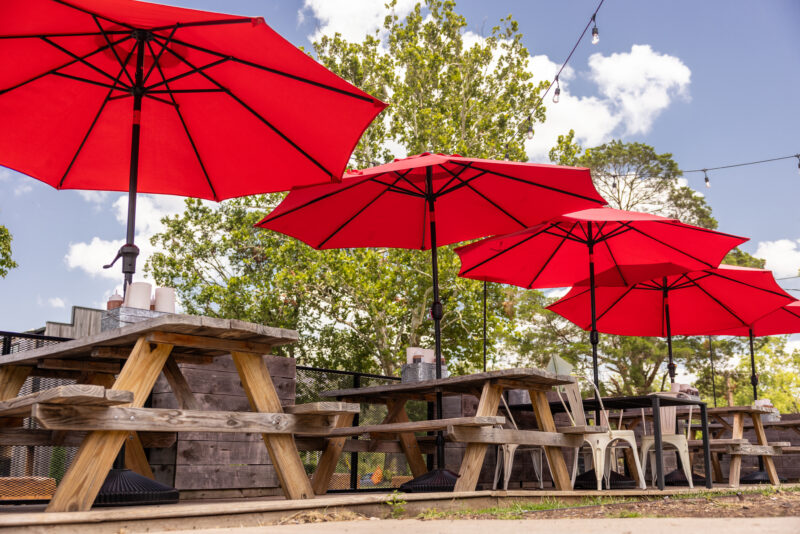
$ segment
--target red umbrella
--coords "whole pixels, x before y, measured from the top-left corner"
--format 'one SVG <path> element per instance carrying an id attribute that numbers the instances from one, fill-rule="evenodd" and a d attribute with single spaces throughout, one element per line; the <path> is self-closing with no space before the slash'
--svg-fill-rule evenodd
<path id="1" fill-rule="evenodd" d="M 589 313 L 595 384 L 599 382 L 597 358 L 598 329 L 595 323 L 595 301 L 592 297 L 595 286 L 626 286 L 662 275 L 716 267 L 730 249 L 745 242 L 744 238 L 681 223 L 677 220 L 650 214 L 605 208 L 596 208 L 563 215 L 548 222 L 508 235 L 493 237 L 456 249 L 462 261 L 460 276 L 482 280 L 512 284 L 527 288 L 564 287 L 588 282 L 589 301 L 586 309 Z"/>
<path id="2" fill-rule="evenodd" d="M 436 367 L 437 378 L 441 376 L 441 346 L 440 323 L 444 311 L 439 300 L 437 246 L 524 228 L 563 213 L 606 203 L 593 187 L 589 169 L 470 158 L 453 155 L 424 153 L 387 164 L 346 174 L 341 183 L 294 189 L 281 204 L 256 226 L 278 231 L 301 240 L 317 249 L 356 247 L 386 247 L 431 250 L 433 287 L 433 301 L 431 312 L 434 322 Z M 437 417 L 441 419 L 441 400 L 437 394 Z M 442 468 L 443 450 L 439 450 L 439 461 Z"/>
<path id="3" fill-rule="evenodd" d="M 182 195 L 214 200 L 288 189 L 293 186 L 338 181 L 354 147 L 367 125 L 386 105 L 333 74 L 272 30 L 262 19 L 198 11 L 128 0 L 3 0 L 0 9 L 0 163 L 60 189 L 129 191 L 129 221 L 123 270 L 129 282 L 135 266 L 134 225 L 136 192 Z"/>
<path id="4" fill-rule="evenodd" d="M 626 287 L 596 287 L 597 329 L 605 333 L 632 336 L 655 336 L 666 337 L 668 341 L 670 379 L 674 382 L 675 366 L 672 360 L 671 335 L 701 335 L 733 328 L 746 327 L 757 319 L 795 300 L 778 285 L 770 271 L 759 269 L 722 265 L 718 268 L 667 276 Z M 585 311 L 589 308 L 590 290 L 587 286 L 575 286 L 567 295 L 547 308 L 585 329 L 591 327 L 591 316 Z"/>

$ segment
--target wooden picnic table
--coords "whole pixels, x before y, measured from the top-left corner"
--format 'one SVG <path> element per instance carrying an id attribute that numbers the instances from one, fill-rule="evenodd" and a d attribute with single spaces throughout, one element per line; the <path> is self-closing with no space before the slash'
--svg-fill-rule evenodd
<path id="1" fill-rule="evenodd" d="M 293 331 L 234 320 L 182 315 L 168 315 L 82 338 L 32 350 L 5 355 L 0 358 L 0 402 L 0 415 L 15 416 L 26 411 L 46 429 L 64 431 L 87 431 L 79 450 L 47 507 L 48 512 L 89 510 L 122 445 L 126 442 L 126 463 L 146 472 L 150 470 L 136 431 L 173 432 L 177 431 L 254 432 L 261 433 L 285 495 L 291 499 L 312 498 L 314 494 L 293 440 L 292 434 L 303 430 L 324 436 L 344 406 L 300 405 L 284 412 L 263 358 L 273 347 L 297 341 L 298 335 Z M 253 411 L 262 413 L 201 411 L 177 363 L 183 360 L 201 361 L 231 354 Z M 142 408 L 162 370 L 182 409 L 172 410 Z M 52 376 L 77 379 L 78 386 L 61 387 L 15 399 L 28 376 Z"/>
<path id="2" fill-rule="evenodd" d="M 539 427 L 538 431 L 494 428 L 475 420 L 471 426 L 460 425 L 455 419 L 419 423 L 434 423 L 431 428 L 448 430 L 449 439 L 467 443 L 454 491 L 475 491 L 488 444 L 514 443 L 543 446 L 553 477 L 555 487 L 560 490 L 571 490 L 571 480 L 560 448 L 580 446 L 581 437 L 557 432 L 546 394 L 553 386 L 574 383 L 574 378 L 537 369 L 524 368 L 494 371 L 412 383 L 398 383 L 387 385 L 327 391 L 322 395 L 344 401 L 387 405 L 388 413 L 382 424 L 368 430 L 379 435 L 388 431 L 398 423 L 409 421 L 404 407 L 408 400 L 434 401 L 437 391 L 444 396 L 463 394 L 475 395 L 479 400 L 476 417 L 489 419 L 497 414 L 502 393 L 506 389 L 523 389 L 529 391 L 535 414 Z M 428 472 L 413 431 L 420 429 L 413 422 L 405 432 L 397 433 L 414 478 Z M 335 466 L 338 456 L 333 454 L 326 460 Z M 359 431 L 357 426 L 349 435 Z"/>

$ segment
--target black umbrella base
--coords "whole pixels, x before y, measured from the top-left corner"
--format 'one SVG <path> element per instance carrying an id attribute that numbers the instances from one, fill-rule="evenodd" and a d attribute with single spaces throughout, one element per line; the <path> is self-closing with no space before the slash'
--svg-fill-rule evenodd
<path id="1" fill-rule="evenodd" d="M 179 499 L 179 492 L 175 489 L 138 474 L 128 469 L 111 469 L 94 502 L 94 507 L 113 506 L 132 506 L 139 505 L 172 504 L 177 503 Z"/>
<path id="2" fill-rule="evenodd" d="M 674 486 L 688 486 L 688 482 L 682 469 L 677 469 L 663 476 L 665 485 Z M 692 481 L 694 486 L 700 486 L 705 485 L 705 477 L 692 472 Z"/>
<path id="3" fill-rule="evenodd" d="M 762 470 L 749 473 L 740 477 L 740 484 L 771 484 L 768 474 Z M 787 479 L 779 476 L 779 481 L 783 483 L 787 482 Z"/>
<path id="4" fill-rule="evenodd" d="M 410 493 L 437 492 L 452 492 L 459 475 L 447 469 L 435 469 L 428 472 L 399 486 L 399 490 L 403 492 Z"/>
<path id="5" fill-rule="evenodd" d="M 620 474 L 612 470 L 609 477 L 610 484 L 610 488 L 607 486 L 605 479 L 602 479 L 602 489 L 634 489 L 638 486 L 635 480 Z M 597 483 L 594 468 L 577 476 L 574 485 L 574 489 L 597 490 Z"/>

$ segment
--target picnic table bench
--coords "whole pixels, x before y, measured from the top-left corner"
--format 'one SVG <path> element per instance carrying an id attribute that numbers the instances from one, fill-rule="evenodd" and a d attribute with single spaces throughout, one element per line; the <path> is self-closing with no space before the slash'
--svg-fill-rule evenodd
<path id="1" fill-rule="evenodd" d="M 514 443 L 528 445 L 540 445 L 544 447 L 556 489 L 571 490 L 571 482 L 560 447 L 577 447 L 582 437 L 557 431 L 546 395 L 553 386 L 574 383 L 574 378 L 537 369 L 508 369 L 426 381 L 327 391 L 323 395 L 344 401 L 387 405 L 388 413 L 381 424 L 367 427 L 352 427 L 350 422 L 343 418 L 332 433 L 343 436 L 337 440 L 331 438 L 319 464 L 318 473 L 324 469 L 331 473 L 342 451 L 344 437 L 366 433 L 378 438 L 396 435 L 414 477 L 418 477 L 428 472 L 415 431 L 445 430 L 450 441 L 463 442 L 467 444 L 454 491 L 472 491 L 476 489 L 487 446 L 491 444 Z M 410 423 L 405 407 L 408 400 L 434 401 L 438 391 L 444 396 L 464 394 L 475 395 L 479 400 L 476 415 L 471 418 L 454 418 Z M 497 416 L 501 394 L 506 389 L 524 389 L 529 391 L 539 427 L 538 431 L 495 428 L 506 420 Z M 314 480 L 315 491 L 323 491 L 328 481 L 322 477 Z"/>
<path id="2" fill-rule="evenodd" d="M 138 432 L 232 432 L 261 433 L 285 495 L 289 499 L 312 498 L 314 494 L 295 445 L 293 434 L 303 432 L 324 437 L 341 418 L 352 417 L 360 408 L 352 403 L 328 402 L 282 407 L 263 358 L 274 346 L 297 341 L 297 332 L 233 320 L 181 315 L 169 315 L 51 346 L 5 355 L 0 360 L 0 437 L 21 440 L 35 431 L 16 428 L 22 416 L 32 416 L 46 432 L 83 431 L 80 448 L 47 507 L 47 511 L 89 510 L 122 445 L 126 443 L 126 464 L 141 474 L 152 476 Z M 253 412 L 202 411 L 177 363 L 180 359 L 202 362 L 227 354 L 232 356 Z M 178 402 L 179 409 L 144 408 L 145 401 L 162 370 Z M 51 376 L 74 378 L 79 383 L 16 397 L 27 376 Z M 47 439 L 48 435 L 37 429 L 36 439 Z"/>

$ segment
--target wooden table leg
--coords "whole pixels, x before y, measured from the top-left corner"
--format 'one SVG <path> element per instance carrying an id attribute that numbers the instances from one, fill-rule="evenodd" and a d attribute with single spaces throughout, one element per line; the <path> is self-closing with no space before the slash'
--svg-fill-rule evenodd
<path id="1" fill-rule="evenodd" d="M 90 509 L 123 443 L 127 438 L 130 432 L 122 431 L 91 431 L 84 439 L 74 459 L 57 489 L 47 508 L 47 512 L 82 511 Z M 140 337 L 111 389 L 133 391 L 134 401 L 128 406 L 135 407 L 143 406 L 157 379 L 173 346 L 159 343 L 152 351 L 145 337 Z"/>
<path id="2" fill-rule="evenodd" d="M 464 491 L 475 491 L 483 464 L 486 451 L 487 444 L 469 443 L 466 448 L 459 472 L 459 476 L 454 489 L 455 492 Z M 495 416 L 499 407 L 500 397 L 504 388 L 488 381 L 484 383 L 477 409 L 476 416 Z"/>
<path id="3" fill-rule="evenodd" d="M 155 478 L 140 439 L 137 432 L 131 432 L 128 438 L 125 442 L 125 467 L 141 475 L 154 480 Z M 111 374 L 99 373 L 88 373 L 85 380 L 79 381 L 87 384 L 98 385 L 108 388 L 112 388 L 116 379 Z"/>
<path id="4" fill-rule="evenodd" d="M 427 473 L 427 466 L 420 449 L 416 435 L 413 433 L 399 433 L 398 436 L 401 448 L 406 458 L 413 476 L 415 478 Z M 386 420 L 387 423 L 392 423 L 409 422 L 410 420 L 405 409 L 406 400 L 387 400 L 388 414 Z"/>
<path id="5" fill-rule="evenodd" d="M 324 495 L 328 490 L 330 486 L 330 482 L 340 458 L 347 437 L 336 437 L 327 439 L 326 447 L 321 456 L 316 469 L 312 477 L 311 483 L 313 490 L 316 495 Z M 354 418 L 355 414 L 351 413 L 345 413 L 337 416 L 334 427 L 338 428 L 351 426 Z M 351 469 L 357 469 L 357 466 L 351 466 Z"/>
<path id="6" fill-rule="evenodd" d="M 740 481 L 742 455 L 731 455 L 729 474 L 729 485 L 732 487 L 739 487 Z M 742 439 L 743 435 L 744 415 L 743 413 L 735 413 L 733 416 L 732 435 L 732 439 Z"/>
<path id="7" fill-rule="evenodd" d="M 314 491 L 302 463 L 292 434 L 275 435 L 261 434 L 285 495 L 289 499 L 306 499 L 314 497 Z M 267 368 L 260 354 L 247 353 L 235 351 L 231 353 L 243 386 L 253 410 L 260 412 L 282 413 L 283 409 Z"/>
<path id="8" fill-rule="evenodd" d="M 551 472 L 555 487 L 559 490 L 572 490 L 571 479 L 566 466 L 561 448 L 557 447 L 544 447 L 546 456 Z M 540 431 L 553 432 L 557 431 L 547 398 L 545 391 L 529 390 L 529 392 L 535 415 Z"/>
<path id="9" fill-rule="evenodd" d="M 761 420 L 760 414 L 750 414 L 757 440 L 759 445 L 768 445 L 768 443 L 763 424 Z M 779 485 L 780 481 L 776 470 L 772 456 L 766 455 L 761 457 L 766 471 L 772 485 Z"/>
<path id="10" fill-rule="evenodd" d="M 33 369 L 32 367 L 18 366 L 4 366 L 0 368 L 0 401 L 11 399 L 17 396 L 25 381 Z M 11 458 L 13 450 L 11 446 L 0 446 L 0 458 Z"/>

